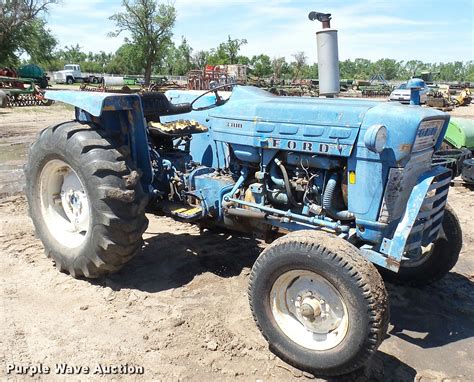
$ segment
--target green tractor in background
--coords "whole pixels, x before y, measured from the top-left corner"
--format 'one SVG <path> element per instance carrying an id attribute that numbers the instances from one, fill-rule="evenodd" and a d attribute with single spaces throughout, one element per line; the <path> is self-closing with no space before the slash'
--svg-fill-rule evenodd
<path id="1" fill-rule="evenodd" d="M 42 89 L 46 89 L 48 86 L 49 77 L 47 76 L 45 71 L 40 67 L 36 65 L 31 64 L 21 66 L 17 71 L 18 78 L 27 79 L 31 79 Z"/>
<path id="2" fill-rule="evenodd" d="M 445 143 L 444 144 L 445 148 L 452 149 L 462 149 L 466 148 L 472 151 L 474 150 L 474 120 L 467 119 L 463 118 L 451 117 L 449 125 L 444 139 Z"/>
<path id="3" fill-rule="evenodd" d="M 454 176 L 462 175 L 462 178 L 467 184 L 474 185 L 474 159 L 471 158 L 474 151 L 474 120 L 462 118 L 451 117 L 441 150 L 435 153 L 434 157 L 434 161 L 449 161 L 452 167 Z"/>

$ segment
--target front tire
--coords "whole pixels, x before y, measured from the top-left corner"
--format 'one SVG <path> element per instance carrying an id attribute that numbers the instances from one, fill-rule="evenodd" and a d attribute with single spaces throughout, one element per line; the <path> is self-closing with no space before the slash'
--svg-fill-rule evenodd
<path id="1" fill-rule="evenodd" d="M 382 280 L 375 267 L 361 256 L 356 248 L 344 240 L 322 231 L 300 231 L 288 235 L 277 240 L 264 250 L 255 263 L 250 277 L 249 296 L 252 313 L 259 329 L 269 344 L 271 350 L 284 361 L 302 370 L 308 371 L 319 376 L 332 376 L 345 374 L 360 368 L 375 352 L 382 341 L 387 329 L 389 313 L 387 294 Z"/>
<path id="2" fill-rule="evenodd" d="M 26 194 L 29 205 L 29 211 L 37 234 L 43 242 L 47 256 L 52 258 L 60 270 L 69 272 L 72 276 L 94 278 L 119 270 L 122 266 L 134 256 L 142 244 L 142 235 L 149 223 L 144 214 L 148 198 L 141 188 L 139 171 L 133 165 L 127 147 L 122 147 L 101 129 L 75 122 L 67 122 L 43 131 L 30 148 L 28 161 L 25 167 L 26 185 Z"/>

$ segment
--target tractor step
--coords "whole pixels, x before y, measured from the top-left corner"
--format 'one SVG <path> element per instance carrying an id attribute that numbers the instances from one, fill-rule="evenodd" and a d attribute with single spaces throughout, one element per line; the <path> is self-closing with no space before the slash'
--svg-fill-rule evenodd
<path id="1" fill-rule="evenodd" d="M 202 217 L 202 213 L 203 211 L 201 207 L 191 206 L 183 206 L 182 204 L 168 203 L 163 207 L 163 212 L 172 216 L 188 221 L 196 220 Z"/>

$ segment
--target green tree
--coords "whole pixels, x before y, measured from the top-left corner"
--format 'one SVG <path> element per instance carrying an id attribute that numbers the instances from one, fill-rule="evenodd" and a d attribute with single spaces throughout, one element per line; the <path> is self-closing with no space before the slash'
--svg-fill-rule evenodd
<path id="1" fill-rule="evenodd" d="M 183 35 L 182 37 L 181 44 L 176 47 L 173 43 L 168 49 L 166 57 L 166 68 L 168 74 L 177 75 L 186 75 L 191 69 L 193 65 L 192 60 L 192 49 Z"/>
<path id="2" fill-rule="evenodd" d="M 192 62 L 195 69 L 203 69 L 208 62 L 210 54 L 208 51 L 197 51 L 192 57 Z"/>
<path id="3" fill-rule="evenodd" d="M 119 47 L 119 48 L 111 58 L 110 62 L 106 65 L 105 72 L 113 74 L 143 74 L 144 69 L 143 66 L 143 61 L 141 56 L 142 52 L 136 45 L 130 43 L 126 43 Z"/>
<path id="4" fill-rule="evenodd" d="M 455 61 L 457 62 L 440 63 L 438 69 L 439 73 L 439 77 L 441 80 L 452 81 L 464 81 L 467 77 L 467 64 L 465 67 L 461 61 Z"/>
<path id="5" fill-rule="evenodd" d="M 292 64 L 293 70 L 293 78 L 300 78 L 300 75 L 304 66 L 306 65 L 307 61 L 307 57 L 304 52 L 300 51 L 292 55 L 293 56 L 295 60 Z"/>
<path id="6" fill-rule="evenodd" d="M 237 64 L 246 65 L 250 65 L 251 63 L 251 59 L 249 57 L 242 55 L 238 55 L 236 61 L 237 59 Z"/>
<path id="7" fill-rule="evenodd" d="M 317 63 L 313 63 L 312 65 L 305 65 L 302 70 L 302 78 L 309 79 L 317 79 L 318 77 L 318 67 Z"/>
<path id="8" fill-rule="evenodd" d="M 362 58 L 357 58 L 354 60 L 355 68 L 354 79 L 369 79 L 372 73 L 372 64 L 370 60 Z"/>
<path id="9" fill-rule="evenodd" d="M 236 64 L 237 62 L 237 57 L 240 50 L 241 46 L 247 44 L 247 40 L 245 39 L 231 39 L 230 34 L 226 43 L 221 44 L 223 49 L 229 60 L 229 64 Z"/>
<path id="10" fill-rule="evenodd" d="M 247 39 L 232 39 L 229 34 L 227 41 L 222 43 L 215 49 L 211 49 L 210 54 L 208 58 L 208 63 L 211 65 L 237 64 L 239 55 L 238 54 L 242 45 L 247 44 Z"/>
<path id="11" fill-rule="evenodd" d="M 273 58 L 271 63 L 274 77 L 277 79 L 279 79 L 289 72 L 289 66 L 287 62 L 286 61 L 285 57 L 279 57 L 277 58 Z"/>
<path id="12" fill-rule="evenodd" d="M 52 52 L 57 43 L 50 31 L 46 26 L 43 16 L 51 5 L 56 3 L 56 0 L 0 0 L 0 66 L 15 66 L 19 64 L 21 54 L 27 53 L 33 61 L 47 61 L 52 59 Z"/>
<path id="13" fill-rule="evenodd" d="M 64 49 L 58 51 L 56 55 L 59 59 L 63 61 L 67 64 L 75 64 L 80 63 L 86 60 L 87 56 L 87 54 L 83 52 L 81 47 L 77 43 L 74 47 L 73 45 L 70 46 L 65 46 Z"/>
<path id="14" fill-rule="evenodd" d="M 340 78 L 343 79 L 354 79 L 356 76 L 356 63 L 348 59 L 344 61 L 340 61 L 339 65 L 340 71 Z"/>
<path id="15" fill-rule="evenodd" d="M 474 82 L 474 61 L 468 61 L 466 64 L 466 75 L 465 80 L 470 82 Z"/>
<path id="16" fill-rule="evenodd" d="M 415 75 L 418 72 L 426 69 L 426 64 L 419 60 L 410 60 L 405 63 L 404 64 L 402 69 L 399 74 L 401 77 L 408 78 Z"/>
<path id="17" fill-rule="evenodd" d="M 165 50 L 171 42 L 172 32 L 176 18 L 176 11 L 173 5 L 166 3 L 158 3 L 153 0 L 123 0 L 121 5 L 125 8 L 124 12 L 117 13 L 109 18 L 116 23 L 117 28 L 115 32 L 109 34 L 114 37 L 119 35 L 124 31 L 130 32 L 131 36 L 131 41 L 125 40 L 136 45 L 141 57 L 144 59 L 145 81 L 146 86 L 150 83 L 151 75 L 153 66 L 159 64 L 163 58 Z"/>
<path id="18" fill-rule="evenodd" d="M 400 66 L 398 62 L 394 59 L 390 59 L 384 58 L 386 59 L 381 59 L 375 62 L 373 69 L 372 75 L 377 74 L 382 74 L 386 80 L 392 80 L 396 78 L 399 72 Z"/>
<path id="19" fill-rule="evenodd" d="M 269 56 L 262 54 L 261 54 L 257 56 L 253 56 L 251 60 L 250 59 L 250 63 L 252 66 L 252 74 L 259 77 L 267 77 L 271 75 L 272 75 L 273 71 L 271 63 L 271 60 Z"/>

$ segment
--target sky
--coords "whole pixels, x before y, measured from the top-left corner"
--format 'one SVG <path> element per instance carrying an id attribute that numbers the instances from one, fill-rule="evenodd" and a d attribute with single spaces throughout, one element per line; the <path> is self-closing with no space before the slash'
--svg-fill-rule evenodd
<path id="1" fill-rule="evenodd" d="M 273 58 L 284 56 L 290 61 L 296 52 L 304 51 L 310 63 L 317 61 L 315 32 L 321 28 L 319 21 L 309 21 L 307 16 L 310 11 L 331 13 L 333 18 L 331 26 L 338 30 L 340 60 L 360 58 L 375 60 L 382 58 L 393 58 L 399 60 L 419 59 L 425 62 L 442 62 L 474 60 L 474 0 L 368 0 L 364 1 L 344 0 L 304 1 L 277 0 L 269 1 L 253 0 L 174 0 L 177 16 L 173 38 L 178 44 L 183 35 L 195 51 L 213 49 L 229 35 L 233 38 L 247 39 L 248 43 L 242 47 L 241 54 L 249 56 L 264 53 Z M 114 24 L 107 17 L 121 10 L 121 0 L 61 0 L 59 5 L 52 6 L 46 18 L 49 26 L 61 46 L 79 44 L 85 52 L 114 52 L 123 42 L 124 35 L 115 38 L 107 37 L 107 33 L 114 30 Z"/>

